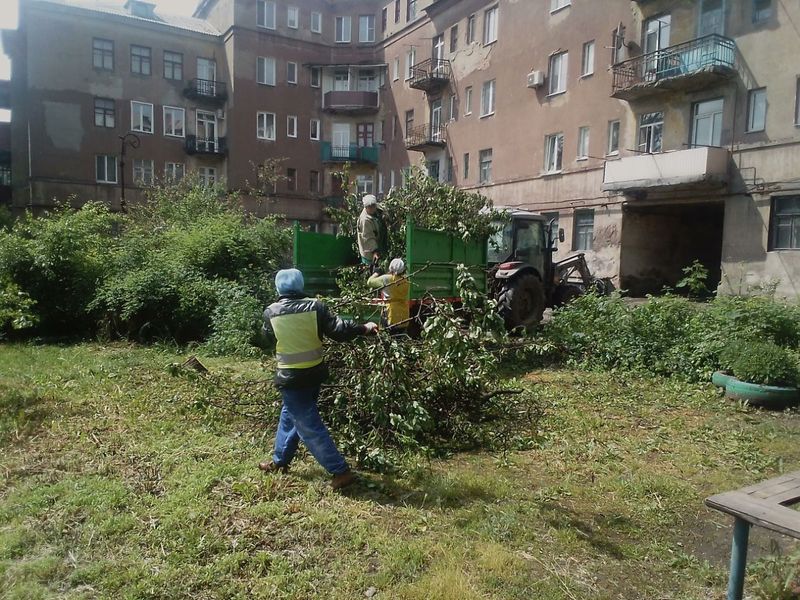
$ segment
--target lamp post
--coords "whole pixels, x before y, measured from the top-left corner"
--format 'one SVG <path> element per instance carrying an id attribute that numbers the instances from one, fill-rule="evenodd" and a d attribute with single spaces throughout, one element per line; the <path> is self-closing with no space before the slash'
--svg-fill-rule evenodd
<path id="1" fill-rule="evenodd" d="M 121 191 L 120 208 L 123 213 L 127 212 L 127 208 L 125 196 L 125 163 L 126 149 L 129 145 L 133 149 L 139 148 L 140 142 L 140 138 L 133 133 L 128 133 L 119 137 L 121 143 L 120 158 L 120 163 L 121 177 L 120 175 Z"/>

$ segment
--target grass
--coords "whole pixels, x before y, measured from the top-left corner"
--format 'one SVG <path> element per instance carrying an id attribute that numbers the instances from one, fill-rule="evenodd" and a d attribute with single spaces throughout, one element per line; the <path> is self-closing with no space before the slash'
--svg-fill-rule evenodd
<path id="1" fill-rule="evenodd" d="M 471 453 L 437 461 L 411 460 L 393 477 L 364 473 L 360 485 L 342 495 L 330 491 L 323 471 L 305 454 L 288 475 L 261 476 L 254 464 L 267 457 L 274 427 L 216 409 L 198 379 L 172 375 L 168 365 L 182 359 L 169 349 L 90 345 L 64 346 L 5 345 L 0 354 L 0 598 L 359 598 L 372 588 L 379 598 L 422 599 L 518 598 L 523 599 L 714 599 L 724 597 L 730 530 L 730 520 L 703 507 L 703 497 L 793 469 L 800 458 L 800 419 L 796 413 L 767 413 L 745 409 L 719 398 L 711 387 L 618 374 L 549 370 L 529 373 L 524 380 L 548 406 L 533 450 L 503 454 Z M 269 367 L 254 361 L 202 358 L 210 369 L 247 390 L 243 381 L 269 378 Z M 267 416 L 275 411 L 275 394 L 259 387 L 248 397 L 265 400 Z M 755 531 L 754 554 L 769 550 L 770 537 Z"/>

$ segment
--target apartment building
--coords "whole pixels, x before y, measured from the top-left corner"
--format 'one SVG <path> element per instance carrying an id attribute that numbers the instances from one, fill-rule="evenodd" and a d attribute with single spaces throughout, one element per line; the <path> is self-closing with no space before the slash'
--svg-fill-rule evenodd
<path id="1" fill-rule="evenodd" d="M 123 6 L 85 0 L 23 0 L 19 31 L 3 33 L 13 61 L 13 78 L 4 98 L 13 109 L 11 129 L 13 206 L 38 208 L 73 195 L 80 201 L 95 197 L 119 208 L 123 188 L 128 202 L 138 201 L 142 182 L 197 171 L 206 181 L 223 180 L 257 213 L 280 213 L 314 227 L 328 228 L 323 209 L 342 195 L 336 174 L 346 162 L 359 191 L 383 194 L 400 183 L 411 165 L 423 166 L 432 177 L 483 193 L 500 205 L 543 212 L 567 233 L 555 258 L 585 251 L 593 271 L 638 295 L 676 284 L 683 268 L 697 258 L 711 270 L 712 284 L 734 294 L 772 283 L 781 295 L 797 298 L 800 270 L 800 80 L 791 58 L 800 48 L 800 5 L 774 0 L 292 0 L 201 0 L 192 18 L 168 17 L 151 3 L 130 0 Z M 266 187 L 257 177 L 258 164 L 278 158 L 280 180 Z M 138 147 L 122 143 L 129 130 L 138 137 Z M 58 53 L 40 51 L 42 39 Z"/>

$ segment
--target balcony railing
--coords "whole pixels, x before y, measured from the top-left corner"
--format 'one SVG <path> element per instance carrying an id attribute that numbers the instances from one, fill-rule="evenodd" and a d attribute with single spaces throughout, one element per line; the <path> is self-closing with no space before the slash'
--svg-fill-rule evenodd
<path id="1" fill-rule="evenodd" d="M 406 133 L 405 144 L 407 149 L 423 151 L 428 147 L 439 147 L 446 146 L 446 127 L 442 125 L 425 124 L 411 129 Z"/>
<path id="2" fill-rule="evenodd" d="M 447 86 L 452 78 L 452 72 L 449 60 L 432 58 L 414 65 L 411 70 L 411 79 L 409 84 L 411 88 L 423 90 L 429 93 L 434 92 L 443 87 Z"/>
<path id="3" fill-rule="evenodd" d="M 357 144 L 339 145 L 335 145 L 330 142 L 322 142 L 321 149 L 321 157 L 323 162 L 356 162 L 377 164 L 379 157 L 379 150 L 377 146 L 358 146 Z"/>
<path id="4" fill-rule="evenodd" d="M 198 100 L 203 100 L 215 104 L 223 104 L 227 99 L 227 90 L 225 82 L 198 78 L 189 80 L 187 87 L 184 90 L 184 95 L 188 98 Z"/>
<path id="5" fill-rule="evenodd" d="M 227 153 L 226 137 L 221 137 L 214 139 L 199 138 L 195 135 L 187 135 L 185 146 L 187 154 L 193 155 L 196 154 L 219 155 L 223 155 Z"/>
<path id="6" fill-rule="evenodd" d="M 662 90 L 687 89 L 694 87 L 702 87 L 719 78 L 727 78 L 735 75 L 737 67 L 737 48 L 733 40 L 717 34 L 712 34 L 697 39 L 643 55 L 623 62 L 613 66 L 613 97 L 629 100 Z"/>
<path id="7" fill-rule="evenodd" d="M 323 99 L 323 110 L 333 113 L 356 114 L 366 114 L 377 111 L 379 107 L 379 99 L 377 91 L 329 91 L 324 94 Z"/>

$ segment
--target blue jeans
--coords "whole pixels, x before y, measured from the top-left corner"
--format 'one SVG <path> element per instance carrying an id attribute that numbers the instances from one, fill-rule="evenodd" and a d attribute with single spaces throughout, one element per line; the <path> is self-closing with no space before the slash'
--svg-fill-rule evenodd
<path id="1" fill-rule="evenodd" d="M 274 448 L 273 461 L 276 465 L 287 466 L 295 456 L 300 440 L 304 443 L 316 460 L 330 473 L 334 475 L 349 471 L 349 466 L 335 445 L 319 414 L 317 402 L 320 391 L 319 387 L 299 389 L 280 389 L 283 402 Z"/>

